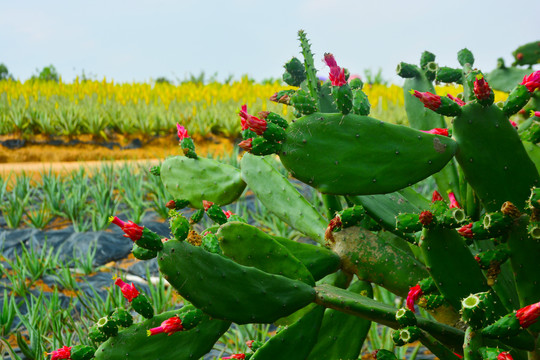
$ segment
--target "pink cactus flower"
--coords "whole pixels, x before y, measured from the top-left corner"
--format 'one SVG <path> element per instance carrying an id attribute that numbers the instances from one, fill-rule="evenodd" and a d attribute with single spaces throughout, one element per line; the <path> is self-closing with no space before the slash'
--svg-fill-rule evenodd
<path id="1" fill-rule="evenodd" d="M 118 278 L 115 281 L 115 285 L 119 286 L 124 297 L 130 302 L 134 299 L 140 294 L 133 284 L 133 283 L 129 284 L 125 283 L 122 279 Z"/>
<path id="2" fill-rule="evenodd" d="M 118 226 L 125 232 L 124 237 L 130 238 L 132 241 L 136 241 L 140 239 L 142 237 L 142 233 L 144 228 L 130 221 L 125 222 L 116 217 L 117 216 L 109 218 L 110 222 Z"/>
<path id="3" fill-rule="evenodd" d="M 433 203 L 437 201 L 443 201 L 443 199 L 439 192 L 435 190 L 432 195 L 432 199 L 431 202 Z"/>
<path id="4" fill-rule="evenodd" d="M 461 208 L 460 205 L 457 200 L 454 193 L 453 192 L 449 192 L 448 195 L 450 202 L 449 208 Z"/>
<path id="5" fill-rule="evenodd" d="M 329 78 L 333 86 L 341 86 L 347 84 L 345 76 L 344 69 L 339 67 L 332 53 L 324 53 L 324 60 L 327 66 L 331 67 L 330 68 Z"/>
<path id="6" fill-rule="evenodd" d="M 452 94 L 447 94 L 448 99 L 449 98 L 455 102 L 459 105 L 462 106 L 466 105 L 466 103 L 462 100 L 458 98 L 451 95 Z"/>
<path id="7" fill-rule="evenodd" d="M 527 87 L 528 91 L 532 93 L 533 92 L 537 89 L 540 88 L 540 70 L 538 70 L 528 75 L 524 76 L 523 80 L 521 84 Z"/>
<path id="8" fill-rule="evenodd" d="M 415 303 L 423 294 L 423 293 L 419 284 L 418 284 L 413 287 L 411 287 L 408 293 L 406 300 L 406 304 L 409 309 L 413 312 L 415 312 L 415 308 L 414 307 Z"/>
<path id="9" fill-rule="evenodd" d="M 534 111 L 532 109 L 530 115 L 531 113 L 531 118 L 532 116 L 539 117 L 540 117 L 540 111 Z"/>
<path id="10" fill-rule="evenodd" d="M 448 129 L 446 128 L 433 128 L 435 129 L 427 130 L 420 130 L 420 131 L 431 134 L 447 136 L 448 138 L 449 134 Z"/>
<path id="11" fill-rule="evenodd" d="M 174 316 L 162 322 L 160 326 L 149 330 L 147 330 L 147 336 L 151 336 L 162 333 L 167 333 L 168 335 L 169 336 L 176 332 L 182 331 L 183 329 L 182 321 L 181 320 L 178 316 Z"/>
<path id="12" fill-rule="evenodd" d="M 231 216 L 235 214 L 233 212 L 229 210 L 227 211 L 223 210 L 224 213 L 228 220 L 230 217 Z"/>
<path id="13" fill-rule="evenodd" d="M 465 225 L 458 229 L 457 232 L 462 236 L 468 238 L 473 238 L 473 233 L 472 229 L 473 223 L 472 223 Z"/>
<path id="14" fill-rule="evenodd" d="M 186 129 L 178 123 L 177 124 L 177 134 L 179 138 L 179 141 L 181 141 L 186 138 L 187 138 L 191 137 L 188 135 L 187 129 Z"/>
<path id="15" fill-rule="evenodd" d="M 540 302 L 533 304 L 524 307 L 516 311 L 516 317 L 519 321 L 522 328 L 526 328 L 530 326 L 536 322 L 540 316 Z"/>
<path id="16" fill-rule="evenodd" d="M 478 74 L 475 79 L 474 84 L 473 91 L 478 100 L 484 100 L 489 98 L 491 94 L 491 89 L 488 84 L 485 80 L 484 76 L 480 74 Z"/>
<path id="17" fill-rule="evenodd" d="M 51 360 L 71 359 L 71 347 L 65 346 L 63 346 L 63 347 L 53 351 L 51 353 L 47 353 L 44 355 L 52 355 Z"/>
<path id="18" fill-rule="evenodd" d="M 423 103 L 425 107 L 431 110 L 436 111 L 441 105 L 441 97 L 437 95 L 433 94 L 429 92 L 422 92 L 415 90 L 411 90 L 411 94 L 416 97 Z"/>

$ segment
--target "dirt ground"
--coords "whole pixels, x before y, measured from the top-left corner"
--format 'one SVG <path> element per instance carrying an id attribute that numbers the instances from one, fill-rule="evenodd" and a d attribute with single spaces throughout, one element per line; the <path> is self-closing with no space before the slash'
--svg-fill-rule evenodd
<path id="1" fill-rule="evenodd" d="M 132 143 L 133 139 L 119 136 L 112 140 L 120 145 L 110 149 L 104 146 L 93 144 L 59 145 L 28 143 L 23 147 L 16 149 L 10 149 L 0 144 L 0 176 L 6 176 L 10 173 L 20 173 L 24 171 L 28 174 L 36 174 L 50 169 L 55 173 L 67 173 L 82 166 L 88 169 L 100 166 L 104 161 L 122 164 L 126 162 L 157 164 L 161 160 L 169 156 L 177 155 L 181 153 L 176 136 L 157 137 L 150 139 L 140 139 L 141 147 L 132 149 L 122 148 Z M 228 153 L 232 151 L 234 142 L 232 139 L 213 136 L 202 138 L 194 138 L 197 153 L 201 155 Z M 84 142 L 89 142 L 93 140 L 89 137 L 82 136 L 75 139 Z M 0 140 L 3 141 L 17 138 L 4 136 Z M 48 139 L 38 138 L 33 142 L 44 142 Z M 71 139 L 61 139 L 67 143 Z"/>

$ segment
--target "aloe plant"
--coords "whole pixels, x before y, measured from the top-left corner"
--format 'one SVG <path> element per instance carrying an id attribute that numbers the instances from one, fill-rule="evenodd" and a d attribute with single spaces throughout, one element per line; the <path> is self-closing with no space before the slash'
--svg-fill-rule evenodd
<path id="1" fill-rule="evenodd" d="M 348 71 L 339 65 L 333 54 L 324 54 L 330 80 L 322 83 L 316 78 L 315 62 L 305 32 L 298 32 L 304 61 L 294 58 L 285 65 L 284 81 L 296 88 L 274 94 L 271 99 L 291 106 L 297 118 L 290 124 L 272 111 L 251 116 L 245 106 L 239 111 L 244 139 L 239 145 L 246 151 L 238 168 L 196 155 L 196 148 L 183 127 L 178 127 L 183 154 L 166 160 L 151 172 L 160 177 L 172 197 L 169 239 L 133 222 L 111 218 L 134 243 L 133 254 L 141 260 L 156 257 L 163 276 L 190 305 L 175 311 L 155 315 L 149 300 L 132 285 L 116 280 L 132 309 L 148 319 L 139 324 L 125 325 L 106 313 L 90 334 L 103 342 L 93 354 L 89 351 L 84 359 L 122 359 L 159 353 L 161 359 L 185 359 L 203 355 L 232 323 L 278 323 L 286 325 L 265 343 L 249 342 L 245 352 L 224 357 L 230 359 L 357 359 L 372 321 L 393 328 L 392 339 L 398 347 L 418 340 L 441 359 L 526 359 L 539 359 L 540 287 L 538 283 L 540 246 L 538 172 L 509 117 L 518 112 L 540 86 L 540 72 L 533 72 L 513 89 L 504 105 L 493 105 L 493 92 L 480 70 L 473 69 L 474 57 L 466 48 L 457 54 L 462 69 L 437 67 L 433 53 L 423 53 L 420 66 L 401 63 L 397 72 L 406 78 L 406 107 L 411 127 L 394 125 L 369 117 L 370 105 L 359 79 L 348 81 Z M 270 234 L 220 207 L 239 199 L 246 187 L 281 221 L 313 240 L 313 244 L 302 243 Z M 325 218 L 265 156 L 275 153 L 292 176 L 319 191 L 328 210 Z M 443 97 L 434 94 L 432 82 L 437 79 L 464 84 L 463 98 Z M 400 309 L 372 299 L 374 284 L 406 299 L 406 306 Z M 432 175 L 440 189 L 429 200 L 414 190 L 413 185 Z M 198 234 L 193 226 L 205 215 L 216 223 Z M 200 210 L 187 221 L 180 210 L 188 205 Z M 397 358 L 392 352 L 380 349 L 375 358 Z M 424 308 L 433 316 L 418 315 L 417 306 Z M 452 118 L 452 127 L 447 130 L 443 116 Z"/>

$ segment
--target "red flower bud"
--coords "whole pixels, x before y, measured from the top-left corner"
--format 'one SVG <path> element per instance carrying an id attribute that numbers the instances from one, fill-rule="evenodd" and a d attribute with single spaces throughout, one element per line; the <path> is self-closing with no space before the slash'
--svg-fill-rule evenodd
<path id="1" fill-rule="evenodd" d="M 515 121 L 511 120 L 509 120 L 511 124 L 516 130 L 518 129 L 518 125 Z M 540 116 L 540 112 L 538 112 L 539 114 Z"/>
<path id="2" fill-rule="evenodd" d="M 248 340 L 247 342 L 246 340 L 246 345 L 251 349 L 254 342 L 254 340 Z"/>
<path id="3" fill-rule="evenodd" d="M 149 330 L 147 330 L 147 336 L 151 336 L 162 333 L 167 333 L 168 335 L 169 336 L 176 332 L 182 331 L 183 329 L 182 323 L 181 319 L 177 316 L 174 316 L 162 322 L 160 326 Z"/>
<path id="4" fill-rule="evenodd" d="M 215 203 L 205 200 L 202 201 L 203 205 L 205 211 L 209 211 L 207 210 Z"/>
<path id="5" fill-rule="evenodd" d="M 330 67 L 329 79 L 333 86 L 341 86 L 347 84 L 345 77 L 344 69 L 340 68 L 334 58 L 333 54 L 329 53 L 324 53 L 324 60 L 326 65 Z"/>
<path id="6" fill-rule="evenodd" d="M 449 192 L 448 195 L 450 202 L 449 208 L 461 208 L 460 205 L 457 200 L 454 193 L 453 192 Z"/>
<path id="7" fill-rule="evenodd" d="M 443 199 L 439 192 L 435 190 L 432 195 L 432 199 L 431 202 L 433 203 L 437 201 L 443 201 Z"/>
<path id="8" fill-rule="evenodd" d="M 516 55 L 516 59 L 518 60 L 522 60 L 524 57 L 523 53 L 517 53 Z"/>
<path id="9" fill-rule="evenodd" d="M 446 128 L 433 128 L 435 129 L 427 130 L 420 130 L 420 131 L 431 134 L 447 136 L 448 138 L 449 134 L 448 129 Z"/>
<path id="10" fill-rule="evenodd" d="M 413 287 L 411 287 L 408 293 L 406 300 L 406 304 L 409 309 L 410 310 L 414 312 L 415 312 L 414 304 L 423 294 L 423 293 L 419 284 L 418 284 Z"/>
<path id="11" fill-rule="evenodd" d="M 464 101 L 458 98 L 451 95 L 452 94 L 447 94 L 448 99 L 449 98 L 458 104 L 458 105 L 463 106 L 466 104 Z"/>
<path id="12" fill-rule="evenodd" d="M 231 216 L 235 214 L 233 212 L 229 210 L 227 211 L 223 210 L 224 213 L 228 220 L 230 217 Z"/>
<path id="13" fill-rule="evenodd" d="M 167 202 L 165 206 L 170 209 L 175 209 L 176 205 L 174 200 L 171 200 Z"/>
<path id="14" fill-rule="evenodd" d="M 498 354 L 497 359 L 498 360 L 513 360 L 513 358 L 509 352 L 502 352 Z"/>
<path id="15" fill-rule="evenodd" d="M 131 285 L 125 283 L 122 279 L 118 278 L 115 281 L 115 285 L 119 286 L 124 297 L 130 302 L 140 294 L 139 292 L 131 282 Z"/>
<path id="16" fill-rule="evenodd" d="M 51 360 L 71 359 L 71 347 L 65 346 L 63 346 L 63 347 L 53 351 L 50 353 L 46 353 L 46 355 L 52 355 Z"/>
<path id="17" fill-rule="evenodd" d="M 186 138 L 187 138 L 191 137 L 188 135 L 187 129 L 186 129 L 178 123 L 177 124 L 177 134 L 179 138 L 179 141 L 181 141 Z"/>
<path id="18" fill-rule="evenodd" d="M 539 117 L 540 117 L 540 111 L 535 111 L 531 110 L 530 114 L 531 118 L 532 116 Z"/>
<path id="19" fill-rule="evenodd" d="M 241 127 L 242 131 L 248 129 L 247 122 L 246 123 L 247 118 L 249 115 L 247 112 L 247 106 L 245 103 L 243 106 L 242 104 L 241 110 L 239 114 L 241 118 Z"/>
<path id="20" fill-rule="evenodd" d="M 474 84 L 473 90 L 475 95 L 478 100 L 484 100 L 489 98 L 491 94 L 491 89 L 482 74 L 478 74 L 475 79 Z"/>
<path id="21" fill-rule="evenodd" d="M 424 226 L 428 226 L 433 220 L 433 214 L 429 211 L 422 211 L 419 216 L 419 222 Z"/>
<path id="22" fill-rule="evenodd" d="M 142 233 L 144 228 L 130 221 L 125 222 L 121 220 L 118 217 L 114 216 L 116 217 L 111 217 L 109 218 L 110 222 L 118 226 L 125 232 L 124 237 L 130 238 L 132 241 L 136 241 L 140 239 L 142 237 Z"/>
<path id="23" fill-rule="evenodd" d="M 239 353 L 237 354 L 232 354 L 231 356 L 223 357 L 221 358 L 224 359 L 245 359 L 245 354 Z"/>
<path id="24" fill-rule="evenodd" d="M 433 94 L 429 92 L 420 92 L 416 90 L 411 90 L 411 94 L 419 99 L 424 105 L 427 108 L 434 111 L 438 109 L 439 108 L 441 104 L 441 100 L 440 96 Z"/>
<path id="25" fill-rule="evenodd" d="M 253 131 L 258 135 L 262 135 L 266 130 L 267 126 L 267 122 L 266 121 L 253 116 L 252 115 L 248 115 L 246 122 L 249 129 Z"/>
<path id="26" fill-rule="evenodd" d="M 472 223 L 465 225 L 460 228 L 457 230 L 460 235 L 467 238 L 473 238 L 473 234 L 472 229 L 473 223 Z"/>
<path id="27" fill-rule="evenodd" d="M 540 70 L 538 70 L 528 75 L 524 76 L 523 80 L 521 84 L 527 87 L 528 91 L 532 93 L 533 92 L 537 89 L 540 88 Z"/>
<path id="28" fill-rule="evenodd" d="M 237 145 L 245 151 L 250 152 L 252 149 L 252 143 L 253 139 L 251 138 L 244 140 Z"/>
<path id="29" fill-rule="evenodd" d="M 532 304 L 517 310 L 516 317 L 519 321 L 522 328 L 526 328 L 533 324 L 537 321 L 540 316 L 540 302 Z"/>

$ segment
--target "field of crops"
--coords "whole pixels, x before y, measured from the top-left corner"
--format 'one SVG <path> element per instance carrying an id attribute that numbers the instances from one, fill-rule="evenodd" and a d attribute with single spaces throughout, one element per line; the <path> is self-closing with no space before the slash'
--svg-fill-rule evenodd
<path id="1" fill-rule="evenodd" d="M 26 138 L 36 134 L 51 136 L 73 136 L 89 134 L 97 138 L 107 139 L 118 133 L 126 135 L 132 134 L 155 136 L 174 132 L 176 123 L 184 124 L 190 134 L 204 135 L 211 133 L 234 137 L 240 133 L 240 123 L 237 115 L 242 104 L 246 104 L 251 113 L 265 110 L 277 112 L 291 121 L 293 117 L 285 105 L 277 104 L 267 100 L 272 94 L 288 88 L 277 82 L 272 84 L 257 84 L 245 78 L 230 84 L 212 83 L 204 85 L 199 83 L 186 83 L 179 85 L 164 83 L 129 83 L 119 84 L 112 81 L 75 81 L 71 83 L 30 81 L 22 82 L 10 80 L 0 82 L 0 135 L 15 134 Z M 403 107 L 403 92 L 400 86 L 373 84 L 364 88 L 371 102 L 373 115 L 383 120 L 395 123 L 406 123 L 406 117 Z M 462 91 L 461 86 L 442 86 L 437 89 L 438 93 L 456 95 Z M 496 92 L 496 101 L 505 100 L 505 93 Z"/>

